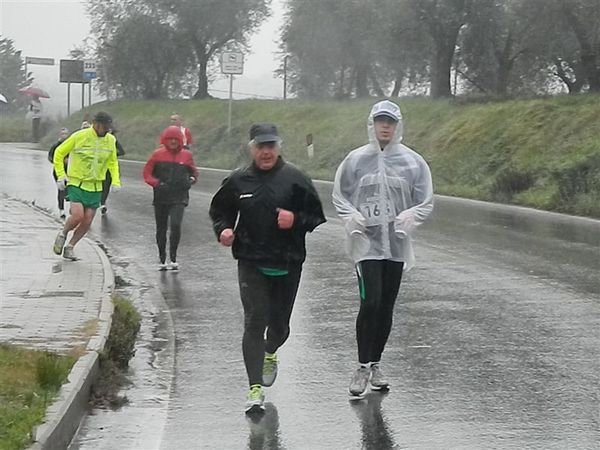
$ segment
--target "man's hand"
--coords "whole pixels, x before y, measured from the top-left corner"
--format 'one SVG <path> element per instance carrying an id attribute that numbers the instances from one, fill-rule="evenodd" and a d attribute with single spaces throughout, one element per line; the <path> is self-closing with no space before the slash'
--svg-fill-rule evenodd
<path id="1" fill-rule="evenodd" d="M 190 176 L 189 179 L 190 183 L 193 184 L 196 182 L 196 178 L 192 176 Z"/>
<path id="2" fill-rule="evenodd" d="M 235 236 L 233 231 L 231 228 L 227 228 L 221 232 L 219 239 L 219 242 L 224 246 L 229 247 L 233 244 L 234 238 Z"/>
<path id="3" fill-rule="evenodd" d="M 407 236 L 412 234 L 416 226 L 415 222 L 414 213 L 411 209 L 402 211 L 395 219 L 394 222 L 394 228 L 395 232 L 398 237 L 403 238 Z"/>
<path id="4" fill-rule="evenodd" d="M 293 212 L 283 209 L 277 208 L 278 215 L 277 220 L 279 229 L 286 230 L 291 229 L 294 223 L 295 216 Z"/>
<path id="5" fill-rule="evenodd" d="M 67 184 L 68 180 L 66 176 L 60 177 L 62 178 L 57 179 L 56 183 L 58 190 L 62 191 L 66 189 Z"/>
<path id="6" fill-rule="evenodd" d="M 119 185 L 117 185 L 111 184 L 110 189 L 111 192 L 119 192 L 121 190 L 121 186 Z"/>

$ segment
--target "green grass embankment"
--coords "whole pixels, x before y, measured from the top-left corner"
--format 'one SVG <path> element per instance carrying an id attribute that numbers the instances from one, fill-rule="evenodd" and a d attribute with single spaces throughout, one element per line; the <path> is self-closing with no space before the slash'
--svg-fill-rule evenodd
<path id="1" fill-rule="evenodd" d="M 436 193 L 515 204 L 585 216 L 600 217 L 600 95 L 582 95 L 545 99 L 465 104 L 449 101 L 412 98 L 398 100 L 404 115 L 404 142 L 424 156 L 432 168 Z M 310 102 L 297 100 L 281 101 L 247 100 L 233 102 L 232 136 L 227 135 L 228 102 L 224 100 L 184 101 L 125 101 L 101 103 L 72 116 L 62 124 L 74 129 L 80 125 L 84 112 L 91 114 L 99 110 L 106 110 L 114 116 L 119 138 L 126 150 L 128 158 L 145 160 L 156 146 L 160 131 L 169 124 L 169 115 L 174 112 L 183 115 L 194 136 L 194 155 L 198 165 L 221 168 L 233 168 L 243 160 L 251 122 L 270 121 L 277 124 L 283 137 L 285 158 L 305 169 L 313 178 L 331 180 L 339 163 L 350 150 L 367 142 L 366 117 L 375 99 L 343 102 L 333 101 Z M 306 155 L 306 136 L 309 132 L 314 136 L 315 156 L 310 161 Z"/>
<path id="2" fill-rule="evenodd" d="M 32 441 L 33 428 L 42 422 L 46 414 L 46 410 L 67 378 L 69 372 L 76 359 L 75 357 L 25 349 L 0 343 L 0 450 L 18 450 L 29 446 Z"/>

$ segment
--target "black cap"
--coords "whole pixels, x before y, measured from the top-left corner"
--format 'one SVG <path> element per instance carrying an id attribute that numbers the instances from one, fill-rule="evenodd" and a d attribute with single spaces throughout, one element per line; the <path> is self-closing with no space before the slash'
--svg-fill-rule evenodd
<path id="1" fill-rule="evenodd" d="M 112 125 L 112 118 L 108 113 L 101 111 L 97 113 L 96 113 L 92 121 L 102 124 L 106 126 L 108 126 Z"/>
<path id="2" fill-rule="evenodd" d="M 259 123 L 251 126 L 250 131 L 250 139 L 258 144 L 268 142 L 274 142 L 279 141 L 278 131 L 275 125 L 270 123 Z"/>

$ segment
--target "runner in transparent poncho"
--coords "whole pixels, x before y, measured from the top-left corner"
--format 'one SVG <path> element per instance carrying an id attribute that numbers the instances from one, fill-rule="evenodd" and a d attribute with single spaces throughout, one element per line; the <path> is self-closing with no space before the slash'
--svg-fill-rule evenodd
<path id="1" fill-rule="evenodd" d="M 359 365 L 350 382 L 349 392 L 352 399 L 364 398 L 369 384 L 373 390 L 389 389 L 389 385 L 380 370 L 380 360 L 391 329 L 394 304 L 399 290 L 402 274 L 413 266 L 415 260 L 412 241 L 415 228 L 423 223 L 433 210 L 433 193 L 431 175 L 428 165 L 420 155 L 401 143 L 403 127 L 400 109 L 395 103 L 385 100 L 374 105 L 368 117 L 368 129 L 369 143 L 350 152 L 340 165 L 335 176 L 333 195 L 333 203 L 345 226 L 347 251 L 356 265 L 361 302 L 356 324 Z"/>

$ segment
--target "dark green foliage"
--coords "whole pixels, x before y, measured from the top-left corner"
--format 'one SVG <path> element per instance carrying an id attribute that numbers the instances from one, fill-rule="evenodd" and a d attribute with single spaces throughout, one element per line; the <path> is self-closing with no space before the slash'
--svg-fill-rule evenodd
<path id="1" fill-rule="evenodd" d="M 55 391 L 59 389 L 61 385 L 65 382 L 72 362 L 59 355 L 52 353 L 46 353 L 36 361 L 36 373 L 37 381 L 41 388 L 48 391 Z"/>
<path id="2" fill-rule="evenodd" d="M 556 201 L 558 210 L 571 213 L 581 210 L 585 211 L 584 214 L 598 216 L 600 212 L 600 153 L 590 155 L 586 158 L 561 171 L 555 170 L 552 175 L 557 184 L 558 189 Z"/>
<path id="3" fill-rule="evenodd" d="M 114 301 L 114 310 L 110 333 L 106 343 L 104 353 L 106 358 L 114 362 L 118 368 L 123 369 L 127 368 L 129 361 L 134 354 L 135 340 L 140 327 L 140 316 L 133 306 L 127 300 L 115 296 Z"/>
<path id="4" fill-rule="evenodd" d="M 0 93 L 6 97 L 7 103 L 0 102 L 0 115 L 5 113 L 5 109 L 9 112 L 14 112 L 20 109 L 24 110 L 27 103 L 27 98 L 18 92 L 19 89 L 28 85 L 32 80 L 28 78 L 25 68 L 25 62 L 20 50 L 15 49 L 13 41 L 0 35 Z"/>
<path id="5" fill-rule="evenodd" d="M 525 171 L 518 170 L 513 168 L 507 167 L 496 174 L 492 187 L 493 198 L 498 201 L 507 202 L 511 201 L 515 194 L 526 190 L 534 185 L 535 179 L 532 173 Z"/>

